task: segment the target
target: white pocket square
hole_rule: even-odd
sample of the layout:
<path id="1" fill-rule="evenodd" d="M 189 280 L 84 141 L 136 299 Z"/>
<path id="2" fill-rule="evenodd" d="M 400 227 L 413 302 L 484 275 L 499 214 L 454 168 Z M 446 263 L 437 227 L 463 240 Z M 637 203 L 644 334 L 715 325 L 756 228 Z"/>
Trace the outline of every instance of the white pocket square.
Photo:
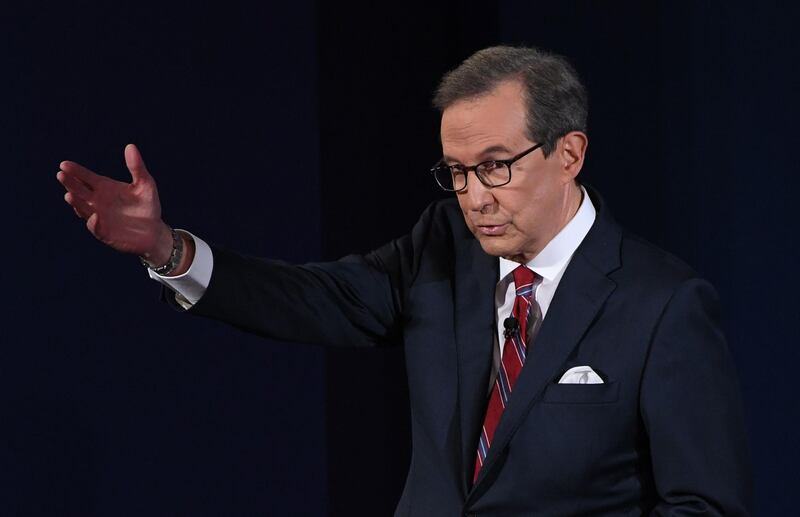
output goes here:
<path id="1" fill-rule="evenodd" d="M 602 384 L 604 383 L 600 376 L 589 366 L 578 366 L 569 369 L 563 374 L 558 383 L 561 384 Z"/>

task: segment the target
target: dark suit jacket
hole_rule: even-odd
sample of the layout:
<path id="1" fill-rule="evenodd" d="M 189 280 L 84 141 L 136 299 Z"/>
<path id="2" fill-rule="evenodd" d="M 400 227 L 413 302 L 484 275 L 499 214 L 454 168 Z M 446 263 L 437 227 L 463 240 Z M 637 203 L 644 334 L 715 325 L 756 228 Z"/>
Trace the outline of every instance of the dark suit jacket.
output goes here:
<path id="1" fill-rule="evenodd" d="M 239 255 L 215 248 L 213 274 L 207 292 L 190 312 L 225 321 L 240 328 L 277 339 L 348 346 L 403 345 L 406 355 L 412 419 L 412 458 L 405 488 L 396 510 L 398 516 L 451 516 L 469 514 L 500 516 L 653 515 L 746 515 L 750 491 L 750 474 L 739 391 L 732 361 L 718 323 L 717 297 L 712 287 L 677 259 L 621 229 L 611 218 L 599 195 L 590 191 L 599 215 L 564 274 L 495 435 L 487 460 L 474 487 L 471 482 L 477 440 L 487 402 L 494 332 L 494 291 L 498 276 L 498 259 L 485 254 L 466 226 L 455 199 L 432 203 L 409 234 L 365 256 L 349 256 L 335 262 L 296 266 Z M 567 368 L 590 365 L 606 382 L 594 385 L 557 385 Z"/>

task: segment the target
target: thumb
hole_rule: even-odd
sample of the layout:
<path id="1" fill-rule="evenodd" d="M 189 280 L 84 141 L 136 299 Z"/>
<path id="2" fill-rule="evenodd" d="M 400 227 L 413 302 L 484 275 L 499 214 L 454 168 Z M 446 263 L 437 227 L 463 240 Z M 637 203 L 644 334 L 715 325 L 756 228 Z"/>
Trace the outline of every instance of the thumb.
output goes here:
<path id="1" fill-rule="evenodd" d="M 142 157 L 137 147 L 133 144 L 128 144 L 125 148 L 124 154 L 127 168 L 128 168 L 131 174 L 134 184 L 144 181 L 149 181 L 151 177 L 146 167 Z"/>

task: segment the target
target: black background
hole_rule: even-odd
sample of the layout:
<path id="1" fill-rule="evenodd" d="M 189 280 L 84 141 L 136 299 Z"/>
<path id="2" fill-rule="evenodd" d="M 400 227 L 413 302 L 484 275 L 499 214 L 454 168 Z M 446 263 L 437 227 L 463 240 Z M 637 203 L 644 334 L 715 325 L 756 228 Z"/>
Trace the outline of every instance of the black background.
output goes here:
<path id="1" fill-rule="evenodd" d="M 62 200 L 63 190 L 54 178 L 60 160 L 71 159 L 119 179 L 128 178 L 121 152 L 127 142 L 137 142 L 159 186 L 166 220 L 211 242 L 300 263 L 365 251 L 407 231 L 426 204 L 440 195 L 425 171 L 439 157 L 438 116 L 430 107 L 431 93 L 441 75 L 477 49 L 496 43 L 538 45 L 567 55 L 590 89 L 590 148 L 582 178 L 602 192 L 616 218 L 628 228 L 685 259 L 717 287 L 722 297 L 725 329 L 741 376 L 756 476 L 756 514 L 782 515 L 791 507 L 798 484 L 796 367 L 798 363 L 797 196 L 798 11 L 791 3 L 651 2 L 450 2 L 367 8 L 301 0 L 282 5 L 240 6 L 193 2 L 147 7 L 142 4 L 90 3 L 5 9 L 0 26 L 2 173 L 4 303 L 0 355 L 0 515 L 389 515 L 399 497 L 409 460 L 408 410 L 401 350 L 333 350 L 266 342 L 220 325 L 175 313 L 157 301 L 158 289 L 135 260 L 97 244 Z"/>

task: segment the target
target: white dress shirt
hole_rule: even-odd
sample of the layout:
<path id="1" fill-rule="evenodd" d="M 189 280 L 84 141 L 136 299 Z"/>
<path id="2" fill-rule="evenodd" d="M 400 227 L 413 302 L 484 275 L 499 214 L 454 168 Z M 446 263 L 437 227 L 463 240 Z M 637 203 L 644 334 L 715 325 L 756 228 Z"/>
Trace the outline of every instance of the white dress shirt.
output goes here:
<path id="1" fill-rule="evenodd" d="M 541 311 L 542 322 L 544 320 L 559 283 L 574 253 L 589 231 L 595 220 L 596 211 L 585 189 L 581 187 L 583 195 L 581 204 L 575 215 L 563 228 L 526 266 L 536 273 L 538 285 L 534 284 L 534 299 Z M 503 321 L 511 315 L 516 293 L 511 272 L 521 264 L 499 257 L 499 280 L 496 288 L 495 297 L 497 336 L 494 358 L 494 371 L 496 371 L 502 356 L 504 340 L 503 331 Z"/>
<path id="2" fill-rule="evenodd" d="M 175 292 L 175 299 L 183 308 L 188 310 L 202 297 L 210 282 L 213 268 L 213 254 L 207 243 L 185 230 L 175 230 L 188 235 L 193 239 L 195 246 L 195 253 L 193 261 L 187 271 L 183 274 L 171 277 L 159 275 L 148 269 L 149 276 Z"/>
<path id="3" fill-rule="evenodd" d="M 563 274 L 573 254 L 595 221 L 596 211 L 585 189 L 581 187 L 583 194 L 582 202 L 576 214 L 560 232 L 547 244 L 543 250 L 526 265 L 542 279 L 534 292 L 534 297 L 541 310 L 542 320 L 545 316 Z M 203 295 L 209 284 L 213 268 L 213 254 L 209 246 L 203 240 L 184 230 L 179 230 L 190 236 L 195 242 L 195 254 L 192 264 L 184 274 L 172 277 L 161 276 L 148 269 L 149 277 L 163 284 L 176 293 L 175 300 L 186 309 L 191 308 Z M 497 337 L 495 348 L 495 372 L 502 354 L 503 332 L 503 320 L 510 315 L 516 295 L 511 272 L 520 264 L 499 257 L 499 279 L 496 289 L 495 303 L 496 309 Z"/>

